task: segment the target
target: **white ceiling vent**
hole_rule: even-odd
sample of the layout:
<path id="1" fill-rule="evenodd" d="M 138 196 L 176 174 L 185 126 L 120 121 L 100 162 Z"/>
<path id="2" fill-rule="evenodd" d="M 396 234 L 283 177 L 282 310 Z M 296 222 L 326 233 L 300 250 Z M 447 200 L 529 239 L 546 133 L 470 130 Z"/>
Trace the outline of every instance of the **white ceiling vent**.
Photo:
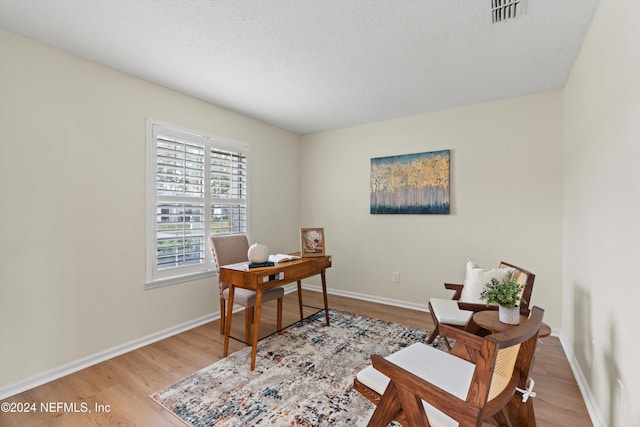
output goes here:
<path id="1" fill-rule="evenodd" d="M 493 23 L 501 22 L 521 16 L 525 12 L 526 0 L 491 0 L 492 20 Z"/>

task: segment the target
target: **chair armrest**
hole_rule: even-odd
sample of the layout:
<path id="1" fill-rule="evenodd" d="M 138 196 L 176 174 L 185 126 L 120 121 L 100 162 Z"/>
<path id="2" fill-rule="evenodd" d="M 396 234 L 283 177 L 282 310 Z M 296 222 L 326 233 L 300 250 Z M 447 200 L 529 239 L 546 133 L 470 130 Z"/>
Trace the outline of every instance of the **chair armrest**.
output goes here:
<path id="1" fill-rule="evenodd" d="M 454 356 L 468 361 L 475 364 L 483 342 L 483 338 L 460 329 L 444 324 L 440 324 L 439 327 L 441 333 L 451 339 L 455 339 L 455 344 L 451 349 L 449 353 Z"/>
<path id="2" fill-rule="evenodd" d="M 491 310 L 498 310 L 498 304 L 491 304 L 487 305 L 486 303 L 482 303 L 462 302 L 458 301 L 458 307 L 462 310 L 470 311 L 475 312 Z"/>
<path id="3" fill-rule="evenodd" d="M 482 347 L 483 338 L 460 329 L 444 324 L 440 324 L 439 329 L 442 334 L 448 337 L 456 340 L 456 344 L 461 343 L 478 351 Z"/>
<path id="4" fill-rule="evenodd" d="M 463 286 L 462 284 L 444 283 L 444 285 L 445 289 L 452 290 L 454 291 L 454 295 L 452 297 L 453 300 L 459 300 L 461 296 Z"/>

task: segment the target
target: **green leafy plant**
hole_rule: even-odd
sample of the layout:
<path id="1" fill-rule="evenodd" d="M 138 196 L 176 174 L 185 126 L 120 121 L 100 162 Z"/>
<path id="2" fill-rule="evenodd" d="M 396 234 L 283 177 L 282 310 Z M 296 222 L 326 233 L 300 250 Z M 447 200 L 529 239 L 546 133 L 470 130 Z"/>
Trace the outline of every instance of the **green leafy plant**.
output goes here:
<path id="1" fill-rule="evenodd" d="M 480 298 L 487 301 L 487 304 L 498 304 L 504 307 L 513 308 L 517 306 L 520 301 L 527 302 L 520 296 L 524 286 L 520 284 L 513 278 L 507 281 L 501 282 L 494 278 L 493 277 L 489 283 L 485 284 L 483 291 L 481 293 Z"/>

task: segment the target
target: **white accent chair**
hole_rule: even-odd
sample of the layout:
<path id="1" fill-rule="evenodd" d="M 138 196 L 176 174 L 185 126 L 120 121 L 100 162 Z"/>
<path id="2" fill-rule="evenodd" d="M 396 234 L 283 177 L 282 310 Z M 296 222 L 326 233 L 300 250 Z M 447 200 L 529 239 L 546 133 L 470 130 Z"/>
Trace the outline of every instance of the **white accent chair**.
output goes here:
<path id="1" fill-rule="evenodd" d="M 434 323 L 434 327 L 427 342 L 431 344 L 438 335 L 443 336 L 446 345 L 450 351 L 452 346 L 446 336 L 441 334 L 440 325 L 445 324 L 460 329 L 464 329 L 474 333 L 478 332 L 478 327 L 471 322 L 472 317 L 475 312 L 487 310 L 498 310 L 498 305 L 487 305 L 486 301 L 480 300 L 480 294 L 485 284 L 490 282 L 491 278 L 495 278 L 500 281 L 514 277 L 518 283 L 523 284 L 522 296 L 523 300 L 519 306 L 521 315 L 529 316 L 529 306 L 535 278 L 534 274 L 522 268 L 506 262 L 501 262 L 497 269 L 482 268 L 472 261 L 467 262 L 464 284 L 444 283 L 445 288 L 455 291 L 451 299 L 441 298 L 430 298 L 428 305 L 430 314 Z"/>
<path id="2" fill-rule="evenodd" d="M 526 385 L 544 312 L 542 308 L 534 307 L 528 320 L 520 325 L 502 333 L 481 337 L 441 324 L 442 331 L 457 340 L 456 347 L 463 345 L 469 348 L 462 352 L 463 356 L 445 352 L 422 343 L 415 343 L 384 358 L 372 354 L 372 365 L 358 372 L 353 387 L 377 406 L 368 424 L 372 427 L 385 426 L 394 419 L 404 426 L 465 427 L 482 425 L 484 420 L 494 419 L 499 425 L 511 425 L 510 420 L 516 417 L 523 419 L 525 409 L 517 403 L 523 398 L 516 394 L 518 386 Z"/>

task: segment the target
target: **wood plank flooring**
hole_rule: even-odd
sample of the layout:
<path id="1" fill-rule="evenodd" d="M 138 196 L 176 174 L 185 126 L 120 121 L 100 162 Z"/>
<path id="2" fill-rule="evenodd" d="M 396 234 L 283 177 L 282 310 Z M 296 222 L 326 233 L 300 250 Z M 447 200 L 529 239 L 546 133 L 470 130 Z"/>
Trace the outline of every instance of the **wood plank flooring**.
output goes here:
<path id="1" fill-rule="evenodd" d="M 185 426 L 182 422 L 149 398 L 149 394 L 221 359 L 223 339 L 219 332 L 219 321 L 214 321 L 35 388 L 2 401 L 23 405 L 35 405 L 35 411 L 24 413 L 8 413 L 0 410 L 0 426 L 66 426 Z M 546 337 L 538 346 L 533 374 L 537 396 L 534 401 L 538 427 L 592 426 L 587 410 L 559 340 L 555 337 Z M 337 296 L 329 295 L 329 307 L 431 330 L 433 325 L 427 313 Z M 283 319 L 284 326 L 299 320 L 296 292 L 285 296 Z M 275 330 L 275 302 L 270 302 L 263 307 L 261 335 L 267 335 Z M 243 337 L 244 311 L 234 315 L 232 336 Z M 304 290 L 304 304 L 320 307 L 322 303 L 321 294 Z M 230 340 L 230 353 L 241 349 L 245 344 Z M 317 310 L 305 307 L 306 315 Z M 67 403 L 67 408 L 56 406 Z"/>

